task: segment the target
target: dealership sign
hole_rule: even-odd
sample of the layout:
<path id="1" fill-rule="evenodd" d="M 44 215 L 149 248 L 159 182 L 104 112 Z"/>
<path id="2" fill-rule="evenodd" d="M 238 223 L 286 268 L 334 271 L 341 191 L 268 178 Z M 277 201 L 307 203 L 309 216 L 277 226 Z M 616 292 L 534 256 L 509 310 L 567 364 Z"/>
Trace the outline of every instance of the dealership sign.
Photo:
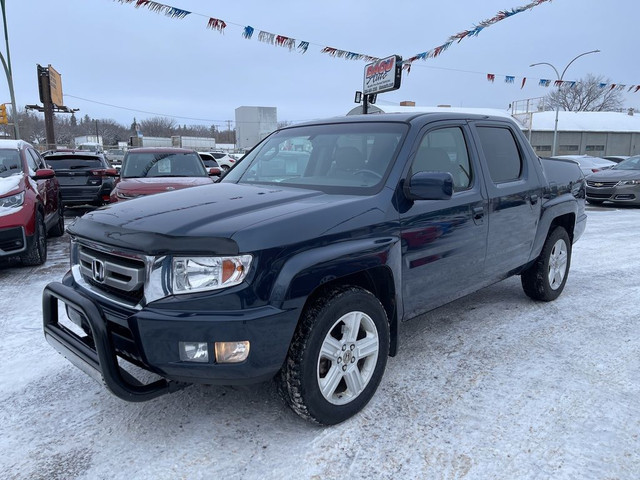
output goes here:
<path id="1" fill-rule="evenodd" d="M 402 70 L 401 57 L 397 55 L 392 56 L 376 61 L 365 66 L 363 93 L 365 95 L 374 94 L 399 89 L 400 87 Z"/>

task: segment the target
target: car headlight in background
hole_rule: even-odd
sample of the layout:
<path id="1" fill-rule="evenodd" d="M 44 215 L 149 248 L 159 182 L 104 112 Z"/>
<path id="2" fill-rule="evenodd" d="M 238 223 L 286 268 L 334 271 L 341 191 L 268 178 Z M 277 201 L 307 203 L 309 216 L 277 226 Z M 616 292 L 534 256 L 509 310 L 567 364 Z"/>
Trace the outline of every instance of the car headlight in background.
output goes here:
<path id="1" fill-rule="evenodd" d="M 12 195 L 0 198 L 0 208 L 16 208 L 22 206 L 24 202 L 25 193 L 24 191 L 17 194 Z"/>
<path id="2" fill-rule="evenodd" d="M 138 197 L 142 195 L 136 194 L 131 194 L 122 192 L 118 190 L 117 190 L 115 194 L 116 194 L 117 198 L 125 200 L 133 199 Z"/>
<path id="3" fill-rule="evenodd" d="M 174 294 L 181 294 L 221 289 L 240 284 L 246 278 L 252 259 L 252 255 L 239 255 L 241 256 L 219 257 L 174 257 L 172 264 L 173 279 L 172 284 Z"/>
<path id="4" fill-rule="evenodd" d="M 632 180 L 622 180 L 618 182 L 617 186 L 634 185 L 640 185 L 640 179 L 634 179 Z"/>

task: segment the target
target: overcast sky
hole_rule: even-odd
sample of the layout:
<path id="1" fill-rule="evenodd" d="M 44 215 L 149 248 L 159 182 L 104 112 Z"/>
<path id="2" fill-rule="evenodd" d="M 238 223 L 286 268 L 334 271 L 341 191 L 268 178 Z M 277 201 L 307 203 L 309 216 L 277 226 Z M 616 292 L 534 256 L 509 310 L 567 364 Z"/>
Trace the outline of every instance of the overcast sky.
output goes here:
<path id="1" fill-rule="evenodd" d="M 299 121 L 344 114 L 353 107 L 354 91 L 362 89 L 365 60 L 344 60 L 320 52 L 324 46 L 377 57 L 399 54 L 405 59 L 444 44 L 448 38 L 494 16 L 498 11 L 527 5 L 533 0 L 365 1 L 324 0 L 320 2 L 255 0 L 220 2 L 204 0 L 165 0 L 162 4 L 193 12 L 180 20 L 143 8 L 113 0 L 6 0 L 11 60 L 18 108 L 39 102 L 35 64 L 51 65 L 61 74 L 65 105 L 93 118 L 110 118 L 129 126 L 130 122 L 160 115 L 174 118 L 177 123 L 226 126 L 239 106 L 277 106 L 278 121 Z M 640 65 L 634 48 L 640 10 L 639 0 L 552 0 L 496 23 L 476 35 L 454 44 L 437 58 L 414 62 L 411 72 L 403 75 L 401 89 L 379 95 L 377 104 L 392 105 L 408 99 L 422 106 L 444 104 L 460 107 L 484 107 L 507 109 L 511 101 L 543 96 L 551 89 L 539 86 L 539 80 L 557 78 L 549 66 L 528 67 L 535 62 L 551 62 L 560 72 L 575 55 L 598 48 L 602 52 L 577 59 L 567 70 L 564 80 L 577 80 L 588 74 L 602 75 L 611 83 L 628 85 L 624 92 L 625 107 L 640 107 L 640 93 L 626 93 L 630 85 L 640 85 Z M 306 54 L 258 41 L 260 30 L 310 43 Z M 222 34 L 206 27 L 210 16 L 228 24 Z M 11 101 L 5 79 L 0 80 L 0 103 Z M 241 35 L 246 24 L 256 29 L 249 41 Z M 516 77 L 513 84 L 504 83 L 507 75 Z M 488 72 L 496 75 L 494 83 L 487 82 Z M 522 78 L 528 78 L 525 87 L 520 89 Z"/>

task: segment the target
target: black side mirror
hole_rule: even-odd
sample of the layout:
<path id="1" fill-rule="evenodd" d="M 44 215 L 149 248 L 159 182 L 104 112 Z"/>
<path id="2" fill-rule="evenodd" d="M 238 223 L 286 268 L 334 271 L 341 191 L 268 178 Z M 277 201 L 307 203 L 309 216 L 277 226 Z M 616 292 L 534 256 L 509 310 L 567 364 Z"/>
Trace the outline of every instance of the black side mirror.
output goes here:
<path id="1" fill-rule="evenodd" d="M 418 172 L 410 177 L 408 181 L 404 184 L 403 189 L 405 196 L 411 200 L 446 200 L 450 199 L 453 193 L 453 178 L 450 172 Z"/>

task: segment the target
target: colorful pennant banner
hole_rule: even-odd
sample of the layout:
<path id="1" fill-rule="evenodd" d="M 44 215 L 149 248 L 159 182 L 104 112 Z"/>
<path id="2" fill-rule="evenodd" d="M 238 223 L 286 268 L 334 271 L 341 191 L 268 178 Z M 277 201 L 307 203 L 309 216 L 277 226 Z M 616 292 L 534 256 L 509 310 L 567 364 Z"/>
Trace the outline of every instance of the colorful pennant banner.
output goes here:
<path id="1" fill-rule="evenodd" d="M 549 87 L 553 84 L 554 87 L 564 87 L 573 88 L 581 82 L 562 80 L 538 79 L 538 85 L 542 87 Z M 632 85 L 628 87 L 626 84 L 618 84 L 598 83 L 598 88 L 603 89 L 608 88 L 611 90 L 622 91 L 626 89 L 628 93 L 640 91 L 640 85 Z M 504 83 L 514 84 L 516 77 L 511 75 L 504 75 Z M 494 83 L 496 78 L 496 74 L 488 73 L 486 76 L 488 82 Z M 523 88 L 528 78 L 523 77 L 521 83 L 521 89 Z"/>
<path id="2" fill-rule="evenodd" d="M 446 42 L 427 51 L 422 52 L 402 61 L 402 67 L 409 74 L 413 62 L 417 60 L 426 60 L 440 55 L 454 44 L 459 42 L 466 38 L 477 36 L 482 30 L 503 20 L 552 0 L 534 0 L 527 4 L 508 10 L 499 11 L 496 15 L 479 23 L 471 28 L 457 33 L 449 37 Z M 146 8 L 153 12 L 163 14 L 172 18 L 182 19 L 189 15 L 201 16 L 207 19 L 206 28 L 223 33 L 228 25 L 233 25 L 242 29 L 242 36 L 246 39 L 252 39 L 255 31 L 254 27 L 226 22 L 221 19 L 188 11 L 150 0 L 113 0 L 123 4 L 132 4 L 137 8 Z M 265 31 L 258 31 L 257 40 L 264 43 L 286 48 L 290 51 L 296 50 L 302 54 L 306 53 L 310 45 L 309 41 L 299 41 L 290 37 Z M 367 62 L 372 62 L 381 60 L 377 57 L 328 46 L 322 46 L 320 52 L 329 56 L 349 60 L 363 60 Z M 553 83 L 554 88 L 568 85 L 573 88 L 578 82 L 561 80 L 539 79 L 538 86 L 549 87 Z M 625 89 L 629 92 L 635 93 L 640 91 L 640 85 L 631 85 L 627 90 L 627 85 L 601 83 L 597 86 L 602 89 L 607 88 L 621 91 Z M 516 77 L 511 75 L 506 75 L 503 83 L 514 84 Z M 496 78 L 496 74 L 487 74 L 487 81 L 494 83 Z M 521 83 L 521 90 L 525 85 L 527 78 L 523 77 Z"/>
<path id="3" fill-rule="evenodd" d="M 476 36 L 485 28 L 516 14 L 533 8 L 545 2 L 549 2 L 552 0 L 534 0 L 528 4 L 509 10 L 499 11 L 494 17 L 480 22 L 472 28 L 453 35 L 443 44 L 425 52 L 420 53 L 402 62 L 403 67 L 406 71 L 410 71 L 412 62 L 419 59 L 423 60 L 436 57 L 449 48 L 454 42 L 458 43 L 465 38 Z M 161 13 L 173 18 L 181 19 L 192 13 L 172 6 L 149 0 L 113 0 L 123 4 L 134 4 L 136 8 L 144 7 L 153 12 Z M 302 54 L 306 53 L 310 43 L 306 41 L 298 41 L 293 38 L 264 31 L 260 31 L 258 35 L 258 41 L 287 48 L 291 51 L 295 49 L 298 42 L 297 50 Z M 192 14 L 207 18 L 207 28 L 223 33 L 228 24 L 242 28 L 242 36 L 246 39 L 252 39 L 254 32 L 254 27 L 235 24 L 210 16 L 194 13 Z M 319 51 L 331 56 L 348 60 L 364 60 L 368 62 L 378 61 L 379 57 L 338 49 L 333 47 L 325 46 Z"/>
<path id="4" fill-rule="evenodd" d="M 454 42 L 458 43 L 465 38 L 477 36 L 483 29 L 514 15 L 531 9 L 543 3 L 552 0 L 534 0 L 528 4 L 509 10 L 499 11 L 494 17 L 480 22 L 472 28 L 458 33 L 449 37 L 445 43 L 430 50 L 415 55 L 403 61 L 403 68 L 410 72 L 411 64 L 417 60 L 425 60 L 429 58 L 435 58 L 448 49 Z"/>

